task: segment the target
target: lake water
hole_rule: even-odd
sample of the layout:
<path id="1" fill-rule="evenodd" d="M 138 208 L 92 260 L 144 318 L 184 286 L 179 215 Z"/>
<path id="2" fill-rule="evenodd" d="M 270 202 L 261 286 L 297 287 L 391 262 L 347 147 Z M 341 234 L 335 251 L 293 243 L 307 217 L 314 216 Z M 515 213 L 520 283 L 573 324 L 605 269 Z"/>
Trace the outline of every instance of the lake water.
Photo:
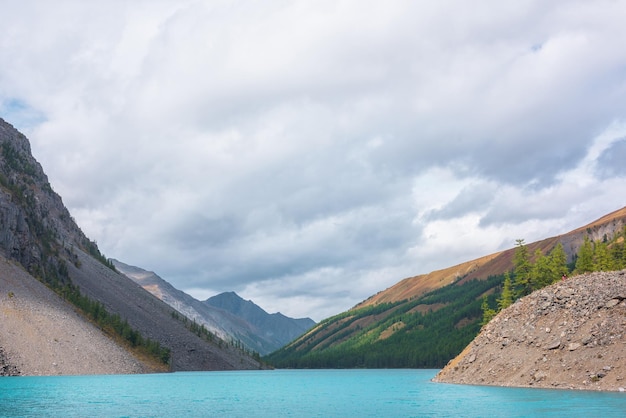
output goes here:
<path id="1" fill-rule="evenodd" d="M 202 372 L 140 375 L 27 377 L 0 377 L 0 417 L 54 416 L 65 417 L 200 417 L 216 416 L 239 417 L 417 417 L 537 417 L 626 417 L 626 393 L 504 388 L 442 384 L 429 382 L 437 370 L 297 370 Z"/>

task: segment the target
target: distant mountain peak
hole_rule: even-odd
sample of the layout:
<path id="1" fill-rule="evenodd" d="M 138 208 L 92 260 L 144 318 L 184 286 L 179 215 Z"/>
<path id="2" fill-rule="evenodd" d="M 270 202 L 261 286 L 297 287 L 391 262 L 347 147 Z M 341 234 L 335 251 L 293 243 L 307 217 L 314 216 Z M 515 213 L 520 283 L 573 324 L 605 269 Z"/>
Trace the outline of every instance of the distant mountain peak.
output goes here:
<path id="1" fill-rule="evenodd" d="M 280 314 L 270 314 L 250 300 L 245 300 L 234 291 L 227 291 L 212 297 L 203 302 L 197 300 L 191 296 L 175 288 L 169 283 L 154 273 L 138 267 L 128 265 L 117 260 L 111 260 L 117 269 L 148 291 L 190 319 L 204 325 L 207 329 L 223 339 L 240 341 L 248 348 L 263 355 L 271 352 L 290 342 L 314 326 L 315 322 L 309 319 L 292 319 Z"/>

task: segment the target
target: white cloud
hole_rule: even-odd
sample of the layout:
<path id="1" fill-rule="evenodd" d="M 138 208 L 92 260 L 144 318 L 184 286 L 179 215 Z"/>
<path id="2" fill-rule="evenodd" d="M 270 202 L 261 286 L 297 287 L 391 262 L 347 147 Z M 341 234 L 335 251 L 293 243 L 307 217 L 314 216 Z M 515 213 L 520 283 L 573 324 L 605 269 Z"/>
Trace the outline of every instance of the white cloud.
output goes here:
<path id="1" fill-rule="evenodd" d="M 211 292 L 234 290 L 269 310 L 318 319 L 343 310 L 403 278 L 447 266 L 513 245 L 516 238 L 537 239 L 575 227 L 622 206 L 622 172 L 610 156 L 621 149 L 626 111 L 624 28 L 626 9 L 624 1 L 588 2 L 417 2 L 309 1 L 261 2 L 239 1 L 61 2 L 25 1 L 3 8 L 5 24 L 0 29 L 0 112 L 30 137 L 34 153 L 80 225 L 108 256 L 154 271 L 181 289 L 188 289 L 203 299 Z"/>

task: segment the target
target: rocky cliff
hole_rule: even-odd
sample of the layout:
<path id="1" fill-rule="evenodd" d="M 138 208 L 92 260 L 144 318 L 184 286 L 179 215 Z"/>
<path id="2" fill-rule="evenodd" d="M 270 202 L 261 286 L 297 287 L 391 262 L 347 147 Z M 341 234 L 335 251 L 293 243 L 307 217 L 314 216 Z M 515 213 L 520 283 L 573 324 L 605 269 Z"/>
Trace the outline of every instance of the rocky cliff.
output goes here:
<path id="1" fill-rule="evenodd" d="M 31 155 L 30 145 L 26 137 L 16 130 L 10 125 L 0 118 L 0 253 L 19 262 L 32 274 L 43 279 L 54 280 L 60 267 L 58 258 L 53 256 L 60 250 L 68 250 L 73 247 L 86 248 L 92 244 L 76 224 L 63 204 L 60 196 L 53 191 L 41 166 Z"/>
<path id="2" fill-rule="evenodd" d="M 497 315 L 462 352 L 437 374 L 434 380 L 440 382 L 486 385 L 571 389 L 623 391 L 626 385 L 626 271 L 613 272 L 599 272 L 573 277 L 537 291 L 521 299 Z"/>
<path id="3" fill-rule="evenodd" d="M 207 341 L 186 328 L 184 324 L 172 315 L 172 308 L 143 289 L 125 276 L 115 271 L 98 249 L 96 244 L 88 239 L 75 222 L 63 204 L 60 196 L 53 191 L 41 166 L 32 156 L 27 138 L 0 118 L 0 256 L 20 264 L 28 275 L 35 278 L 60 294 L 67 294 L 68 290 L 79 290 L 81 295 L 101 304 L 112 315 L 118 315 L 143 337 L 157 342 L 171 352 L 169 367 L 173 370 L 223 370 L 260 368 L 260 363 L 239 350 L 217 341 Z M 0 334 L 0 346 L 6 352 L 19 352 L 21 346 L 14 344 L 17 340 L 10 335 Z M 34 345 L 42 342 L 45 337 L 34 331 L 29 337 Z M 54 355 L 59 357 L 55 363 L 66 362 L 71 358 L 61 351 Z M 62 324 L 59 317 L 53 317 L 49 326 L 56 327 Z M 26 360 L 21 369 L 31 371 L 33 365 Z M 20 310 L 28 322 L 28 311 Z M 14 290 L 0 288 L 7 295 Z M 8 312 L 4 310 L 0 320 L 5 319 Z M 32 297 L 27 291 L 24 295 L 25 300 Z"/>

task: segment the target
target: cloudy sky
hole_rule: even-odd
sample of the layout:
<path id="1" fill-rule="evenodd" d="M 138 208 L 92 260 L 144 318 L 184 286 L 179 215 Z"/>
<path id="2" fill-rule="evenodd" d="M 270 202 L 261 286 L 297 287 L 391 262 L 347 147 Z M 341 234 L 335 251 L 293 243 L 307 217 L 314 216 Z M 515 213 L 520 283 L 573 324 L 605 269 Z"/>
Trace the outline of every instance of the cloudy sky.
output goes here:
<path id="1" fill-rule="evenodd" d="M 201 300 L 230 289 L 270 311 L 319 320 L 339 312 L 409 276 L 426 273 L 513 246 L 518 237 L 529 242 L 571 230 L 626 205 L 626 47 L 626 1 L 350 1 L 334 0 L 298 1 L 56 1 L 0 0 L 0 116 L 29 136 L 33 152 L 80 226 L 105 255 L 152 271 Z"/>

